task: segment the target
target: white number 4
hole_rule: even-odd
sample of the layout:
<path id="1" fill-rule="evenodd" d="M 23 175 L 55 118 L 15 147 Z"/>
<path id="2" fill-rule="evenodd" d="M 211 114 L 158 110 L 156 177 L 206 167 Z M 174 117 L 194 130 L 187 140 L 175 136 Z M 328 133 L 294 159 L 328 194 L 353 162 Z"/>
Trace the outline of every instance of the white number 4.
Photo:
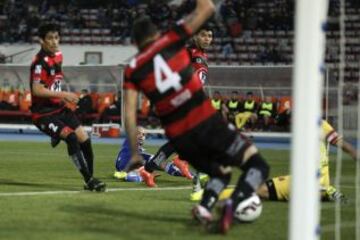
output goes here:
<path id="1" fill-rule="evenodd" d="M 173 72 L 166 62 L 160 54 L 157 54 L 154 59 L 155 80 L 155 82 L 156 86 L 160 93 L 164 93 L 165 92 L 171 88 L 173 88 L 177 91 L 181 90 L 182 86 L 180 83 L 181 79 L 180 75 L 176 72 Z"/>

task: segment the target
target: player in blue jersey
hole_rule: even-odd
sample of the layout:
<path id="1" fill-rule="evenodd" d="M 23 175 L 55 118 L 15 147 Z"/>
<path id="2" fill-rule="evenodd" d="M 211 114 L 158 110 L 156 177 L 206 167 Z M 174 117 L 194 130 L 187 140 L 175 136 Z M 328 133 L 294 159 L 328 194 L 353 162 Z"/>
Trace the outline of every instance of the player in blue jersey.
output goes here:
<path id="1" fill-rule="evenodd" d="M 154 179 L 156 175 L 148 172 L 142 167 L 134 171 L 128 172 L 127 169 L 128 164 L 131 158 L 131 152 L 129 142 L 130 141 L 126 138 L 121 148 L 115 161 L 115 166 L 116 170 L 113 176 L 121 180 L 130 181 L 143 181 L 150 187 L 156 186 Z M 168 162 L 164 160 L 159 162 L 154 161 L 150 164 L 154 164 L 153 168 L 159 170 L 165 171 L 167 173 L 172 176 L 183 176 L 182 172 L 172 162 Z M 154 157 L 153 155 L 145 151 L 144 147 L 143 147 L 146 136 L 143 127 L 138 127 L 137 131 L 138 151 L 142 156 L 144 160 L 144 164 Z"/>

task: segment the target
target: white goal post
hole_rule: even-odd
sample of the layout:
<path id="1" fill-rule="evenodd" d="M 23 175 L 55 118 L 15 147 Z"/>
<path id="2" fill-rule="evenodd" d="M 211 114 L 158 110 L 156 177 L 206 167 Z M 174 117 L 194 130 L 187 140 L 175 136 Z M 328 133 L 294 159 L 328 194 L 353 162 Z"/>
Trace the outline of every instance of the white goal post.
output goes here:
<path id="1" fill-rule="evenodd" d="M 290 219 L 290 224 L 289 239 L 294 240 L 312 240 L 319 239 L 319 207 L 320 203 L 319 194 L 319 176 L 318 172 L 319 164 L 319 144 L 320 134 L 322 82 L 323 78 L 321 69 L 324 61 L 325 39 L 324 27 L 328 6 L 327 0 L 302 0 L 296 1 L 295 67 L 293 75 L 294 87 L 293 135 L 291 159 L 291 170 L 292 180 L 291 184 Z"/>

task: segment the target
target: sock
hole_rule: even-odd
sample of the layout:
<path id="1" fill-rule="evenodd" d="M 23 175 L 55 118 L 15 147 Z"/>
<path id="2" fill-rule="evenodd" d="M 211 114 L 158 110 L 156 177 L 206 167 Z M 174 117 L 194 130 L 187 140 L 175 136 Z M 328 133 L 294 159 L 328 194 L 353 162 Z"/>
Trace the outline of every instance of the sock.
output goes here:
<path id="1" fill-rule="evenodd" d="M 84 142 L 80 144 L 80 147 L 87 163 L 88 168 L 91 175 L 93 175 L 93 162 L 94 156 L 93 152 L 90 138 Z"/>
<path id="2" fill-rule="evenodd" d="M 162 164 L 166 161 L 168 157 L 172 155 L 175 151 L 171 144 L 168 141 L 167 143 L 163 145 L 151 159 L 146 162 L 145 166 L 145 170 L 149 172 L 153 172 L 155 170 L 163 170 L 161 167 Z"/>
<path id="3" fill-rule="evenodd" d="M 234 203 L 234 206 L 237 206 L 238 203 L 247 198 L 259 188 L 259 187 L 269 175 L 269 167 L 265 161 L 261 156 L 261 155 L 257 153 L 250 157 L 248 160 L 241 168 L 244 172 L 239 179 L 236 187 L 231 197 Z"/>
<path id="4" fill-rule="evenodd" d="M 89 171 L 87 164 L 82 152 L 81 153 L 79 142 L 78 144 L 77 138 L 74 132 L 73 132 L 69 134 L 65 140 L 67 144 L 68 149 L 68 153 L 71 159 L 84 178 L 85 182 L 87 182 L 91 179 L 92 175 Z"/>
<path id="5" fill-rule="evenodd" d="M 173 176 L 182 176 L 182 174 L 180 170 L 173 164 L 171 163 L 167 163 L 165 168 L 164 171 L 170 175 Z"/>
<path id="6" fill-rule="evenodd" d="M 254 189 L 250 184 L 245 181 L 245 175 L 246 175 L 245 173 L 240 177 L 235 189 L 231 196 L 232 201 L 233 199 L 234 206 L 237 206 L 238 204 L 239 203 L 253 194 L 255 190 Z"/>
<path id="7" fill-rule="evenodd" d="M 219 197 L 219 195 L 222 191 L 228 184 L 230 181 L 231 175 L 229 174 L 227 175 L 226 175 L 221 178 L 215 177 L 217 178 L 211 178 L 207 184 L 206 185 L 200 205 L 206 208 L 210 211 L 212 210 L 212 209 L 215 205 Z"/>
<path id="8" fill-rule="evenodd" d="M 197 192 L 201 190 L 201 189 L 200 173 L 198 172 L 196 172 L 193 179 L 193 192 Z"/>

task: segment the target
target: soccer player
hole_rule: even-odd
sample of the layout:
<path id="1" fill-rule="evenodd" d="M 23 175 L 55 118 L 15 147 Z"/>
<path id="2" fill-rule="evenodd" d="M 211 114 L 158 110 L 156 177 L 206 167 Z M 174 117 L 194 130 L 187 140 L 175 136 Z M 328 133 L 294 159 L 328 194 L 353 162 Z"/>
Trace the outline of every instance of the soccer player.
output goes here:
<path id="1" fill-rule="evenodd" d="M 93 177 L 93 152 L 90 139 L 86 132 L 75 115 L 70 109 L 66 107 L 65 103 L 74 104 L 78 102 L 78 96 L 74 93 L 62 91 L 61 84 L 63 80 L 62 61 L 62 54 L 59 50 L 60 28 L 54 24 L 44 24 L 39 29 L 38 35 L 40 39 L 41 49 L 35 57 L 31 65 L 30 76 L 30 85 L 32 100 L 32 105 L 31 110 L 33 123 L 43 132 L 48 135 L 53 139 L 61 139 L 66 142 L 69 155 L 75 165 L 80 172 L 85 182 L 84 189 L 91 191 L 105 191 L 106 185 L 99 180 Z"/>
<path id="2" fill-rule="evenodd" d="M 187 48 L 191 58 L 191 61 L 196 77 L 197 75 L 201 82 L 204 86 L 208 81 L 208 56 L 205 51 L 210 47 L 213 39 L 213 33 L 212 29 L 207 26 L 203 26 L 193 37 L 190 42 L 190 44 Z M 150 164 L 153 162 L 163 162 L 173 154 L 175 153 L 175 148 L 168 142 L 163 145 L 145 167 L 148 171 L 152 171 Z M 202 193 L 202 183 L 207 181 L 208 177 L 205 175 L 198 172 L 193 176 L 193 190 L 190 196 L 190 200 L 197 201 L 201 199 Z M 188 178 L 192 175 L 186 162 L 187 161 L 182 160 L 176 155 L 174 159 L 174 164 L 179 168 L 184 175 Z"/>
<path id="3" fill-rule="evenodd" d="M 115 161 L 115 166 L 116 170 L 114 174 L 114 177 L 121 180 L 130 181 L 143 181 L 150 187 L 155 187 L 156 185 L 154 180 L 155 176 L 152 172 L 145 171 L 144 166 L 129 174 L 125 170 L 130 161 L 131 154 L 130 149 L 129 140 L 126 138 L 121 148 Z M 154 161 L 153 164 L 156 164 L 150 169 L 155 170 L 161 170 L 167 173 L 172 176 L 183 176 L 182 172 L 173 164 L 165 161 L 157 162 Z M 137 135 L 138 151 L 142 156 L 145 161 L 144 164 L 148 161 L 154 156 L 146 152 L 143 146 L 145 139 L 145 133 L 144 128 L 138 126 L 137 131 Z"/>
<path id="4" fill-rule="evenodd" d="M 346 197 L 342 193 L 338 191 L 330 184 L 329 167 L 329 145 L 340 147 L 344 151 L 350 155 L 356 161 L 356 149 L 353 148 L 352 145 L 347 142 L 341 137 L 338 134 L 334 129 L 327 121 L 323 120 L 321 127 L 320 150 L 320 178 L 321 194 L 322 200 L 327 201 L 335 201 L 346 202 Z M 282 176 L 271 178 L 261 185 L 257 192 L 261 198 L 276 201 L 288 201 L 290 196 L 290 180 L 292 178 L 288 175 Z M 225 198 L 229 197 L 232 193 L 233 189 L 225 189 L 221 195 L 221 198 Z"/>
<path id="5" fill-rule="evenodd" d="M 203 90 L 202 83 L 193 71 L 189 54 L 185 47 L 186 42 L 204 23 L 213 13 L 215 8 L 211 0 L 197 0 L 195 10 L 166 33 L 162 35 L 148 17 L 141 17 L 134 22 L 132 34 L 139 52 L 125 69 L 124 89 L 125 93 L 125 127 L 129 138 L 131 150 L 131 160 L 128 169 L 133 169 L 141 165 L 143 161 L 137 150 L 136 123 L 136 109 L 139 92 L 143 92 L 154 105 L 167 136 L 181 159 L 186 159 L 197 170 L 208 174 L 211 178 L 206 185 L 201 202 L 193 208 L 192 212 L 195 219 L 205 225 L 213 222 L 212 210 L 217 202 L 219 194 L 228 184 L 231 179 L 232 166 L 243 169 L 243 174 L 239 179 L 233 194 L 222 206 L 220 218 L 216 225 L 223 234 L 228 231 L 232 223 L 234 210 L 238 204 L 252 195 L 267 177 L 269 172 L 269 167 L 253 144 L 238 133 L 233 125 L 227 124 L 219 113 L 211 106 L 211 102 Z"/>
<path id="6" fill-rule="evenodd" d="M 341 137 L 338 134 L 334 129 L 327 121 L 323 120 L 321 125 L 320 154 L 320 177 L 321 195 L 323 200 L 334 201 L 347 201 L 344 195 L 336 190 L 330 183 L 329 166 L 329 144 L 340 148 L 345 152 L 349 154 L 356 161 L 356 150 L 347 142 Z M 290 192 L 290 181 L 291 177 L 289 175 L 285 176 L 281 176 L 273 178 L 268 180 L 263 184 L 261 186 L 258 192 L 259 196 L 266 199 L 273 200 L 278 200 L 280 201 L 289 200 Z"/>

